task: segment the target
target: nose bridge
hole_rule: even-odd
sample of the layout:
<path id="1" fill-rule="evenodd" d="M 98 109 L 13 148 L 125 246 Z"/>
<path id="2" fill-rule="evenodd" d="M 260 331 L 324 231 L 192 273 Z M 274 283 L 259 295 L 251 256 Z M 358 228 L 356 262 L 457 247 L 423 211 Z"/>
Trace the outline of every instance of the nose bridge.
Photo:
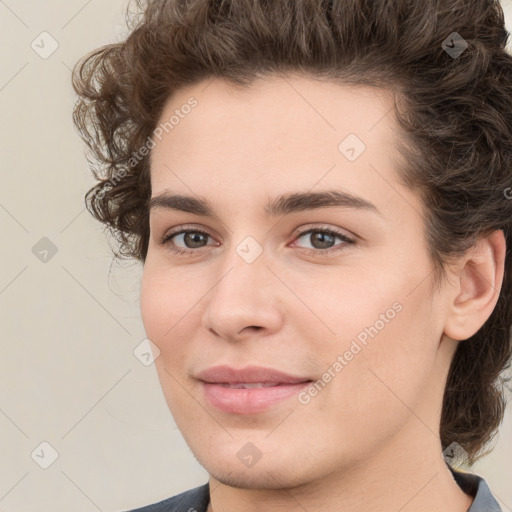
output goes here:
<path id="1" fill-rule="evenodd" d="M 280 321 L 280 313 L 277 307 L 275 292 L 271 292 L 273 275 L 267 267 L 267 260 L 261 248 L 259 250 L 254 240 L 243 240 L 224 260 L 217 278 L 211 290 L 206 299 L 206 306 L 203 312 L 203 325 L 206 329 L 215 331 L 219 335 L 233 340 L 247 327 L 255 327 L 273 330 L 277 328 Z"/>
<path id="2" fill-rule="evenodd" d="M 222 261 L 219 275 L 219 279 L 212 292 L 218 295 L 226 295 L 226 298 L 239 296 L 241 297 L 251 295 L 250 300 L 257 300 L 258 290 L 263 291 L 264 286 L 270 272 L 267 266 L 268 262 L 268 258 L 263 246 L 251 235 L 243 237 L 238 237 L 238 242 L 233 242 L 225 254 L 219 257 Z M 254 289 L 259 285 L 258 289 Z"/>

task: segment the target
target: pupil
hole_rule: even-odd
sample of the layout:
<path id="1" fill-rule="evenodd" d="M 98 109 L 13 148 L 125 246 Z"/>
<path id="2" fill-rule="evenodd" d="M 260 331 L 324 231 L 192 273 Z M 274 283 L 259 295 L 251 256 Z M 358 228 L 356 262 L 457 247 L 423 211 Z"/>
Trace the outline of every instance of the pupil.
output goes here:
<path id="1" fill-rule="evenodd" d="M 201 245 L 195 245 L 197 241 L 200 244 L 201 240 L 204 236 L 203 234 L 199 233 L 187 233 L 185 236 L 185 242 L 188 247 L 190 242 L 192 245 L 192 247 L 196 247 Z"/>
<path id="2" fill-rule="evenodd" d="M 313 234 L 312 232 L 313 241 L 313 245 L 317 248 L 329 248 L 333 238 L 331 235 L 320 232 L 314 232 Z M 314 242 L 317 242 L 316 241 L 320 242 L 320 247 L 317 247 L 317 246 Z"/>

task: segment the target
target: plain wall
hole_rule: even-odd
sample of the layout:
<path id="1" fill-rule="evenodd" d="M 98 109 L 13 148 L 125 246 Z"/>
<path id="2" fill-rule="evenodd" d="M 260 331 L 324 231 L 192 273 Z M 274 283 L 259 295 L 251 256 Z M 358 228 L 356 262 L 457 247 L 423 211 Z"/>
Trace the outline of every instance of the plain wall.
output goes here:
<path id="1" fill-rule="evenodd" d="M 2 184 L 0 191 L 0 229 L 2 234 L 0 272 L 0 327 L 1 331 L 0 383 L 0 511 L 26 512 L 116 511 L 152 503 L 208 481 L 206 473 L 195 460 L 176 427 L 163 398 L 154 366 L 144 366 L 132 353 L 145 337 L 138 304 L 140 266 L 114 264 L 103 230 L 84 209 L 83 195 L 93 182 L 84 154 L 84 146 L 72 126 L 71 113 L 75 99 L 70 82 L 70 70 L 79 57 L 100 45 L 120 40 L 125 32 L 124 19 L 125 0 L 72 0 L 62 1 L 8 0 L 0 2 L 0 107 L 2 114 L 0 125 Z M 510 406 L 495 450 L 472 469 L 486 479 L 506 512 L 512 510 L 511 462 L 512 458 L 512 414 Z M 46 470 L 40 466 L 51 462 L 52 446 L 59 456 Z M 503 3 L 511 26 L 512 6 L 510 1 Z M 59 47 L 45 58 L 55 44 Z"/>

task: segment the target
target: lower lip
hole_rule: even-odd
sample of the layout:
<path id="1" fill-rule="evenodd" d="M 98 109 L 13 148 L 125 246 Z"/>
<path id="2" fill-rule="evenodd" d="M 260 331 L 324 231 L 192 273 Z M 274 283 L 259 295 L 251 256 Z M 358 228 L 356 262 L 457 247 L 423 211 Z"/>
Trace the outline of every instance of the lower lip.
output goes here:
<path id="1" fill-rule="evenodd" d="M 285 384 L 269 387 L 242 389 L 231 388 L 212 383 L 201 382 L 206 397 L 211 405 L 224 412 L 238 414 L 250 414 L 264 412 L 276 404 L 292 396 L 297 394 L 311 383 L 311 381 L 292 384 Z"/>

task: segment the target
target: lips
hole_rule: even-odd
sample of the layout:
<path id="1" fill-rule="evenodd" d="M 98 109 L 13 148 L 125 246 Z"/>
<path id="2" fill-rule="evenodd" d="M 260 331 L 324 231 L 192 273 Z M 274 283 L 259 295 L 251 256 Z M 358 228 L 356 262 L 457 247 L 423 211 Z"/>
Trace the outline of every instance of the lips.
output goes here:
<path id="1" fill-rule="evenodd" d="M 224 412 L 235 414 L 252 414 L 265 411 L 282 402 L 299 392 L 311 382 L 311 378 L 290 375 L 271 368 L 253 366 L 237 369 L 226 366 L 215 366 L 200 372 L 196 376 L 202 387 L 206 398 L 210 405 Z"/>
<path id="2" fill-rule="evenodd" d="M 271 385 L 288 384 L 294 384 L 311 380 L 307 377 L 301 377 L 293 376 L 271 368 L 255 366 L 249 366 L 242 369 L 237 369 L 226 366 L 215 366 L 198 373 L 197 379 L 210 383 L 225 384 L 250 383 L 259 383 Z"/>
<path id="3" fill-rule="evenodd" d="M 281 385 L 280 383 L 266 382 L 257 382 L 253 383 L 243 382 L 238 383 L 217 383 L 224 387 L 228 387 L 234 389 L 251 389 Z"/>

